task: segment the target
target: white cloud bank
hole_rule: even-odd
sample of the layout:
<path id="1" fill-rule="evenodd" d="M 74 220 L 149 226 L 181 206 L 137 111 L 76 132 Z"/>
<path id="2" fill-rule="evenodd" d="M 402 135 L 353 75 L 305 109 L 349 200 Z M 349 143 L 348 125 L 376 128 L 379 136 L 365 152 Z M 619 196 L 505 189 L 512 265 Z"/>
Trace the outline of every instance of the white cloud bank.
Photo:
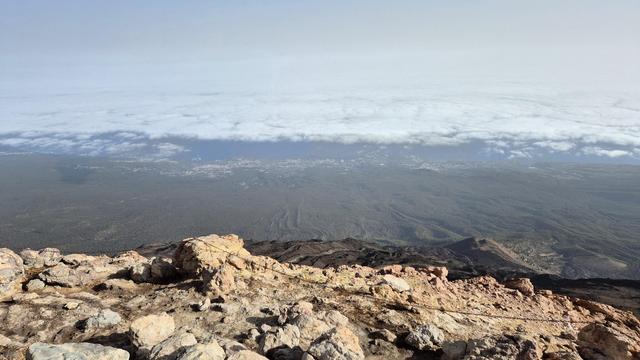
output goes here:
<path id="1" fill-rule="evenodd" d="M 8 94 L 0 98 L 0 145 L 16 146 L 31 143 L 36 146 L 75 147 L 74 141 L 104 133 L 119 132 L 124 139 L 119 147 L 136 147 L 136 137 L 159 139 L 176 136 L 201 139 L 260 141 L 327 141 L 347 143 L 361 142 L 387 144 L 457 145 L 477 141 L 489 142 L 495 148 L 531 146 L 551 152 L 567 152 L 583 145 L 582 154 L 611 157 L 633 156 L 635 148 L 640 148 L 640 97 L 627 93 L 619 95 L 559 91 L 527 85 L 512 85 L 488 88 L 454 88 L 439 87 L 408 90 L 390 90 L 314 93 L 256 92 L 212 93 L 133 91 L 84 92 L 53 94 Z M 514 156 L 524 156 L 528 149 L 520 149 Z M 105 143 L 103 152 L 112 152 Z M 607 144 L 614 148 L 602 148 L 600 144 Z"/>

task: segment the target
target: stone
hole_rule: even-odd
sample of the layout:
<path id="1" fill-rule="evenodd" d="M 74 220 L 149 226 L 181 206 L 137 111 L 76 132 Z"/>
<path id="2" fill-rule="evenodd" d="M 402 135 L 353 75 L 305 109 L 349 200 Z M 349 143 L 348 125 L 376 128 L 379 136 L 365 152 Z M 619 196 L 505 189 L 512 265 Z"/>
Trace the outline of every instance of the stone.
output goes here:
<path id="1" fill-rule="evenodd" d="M 259 344 L 259 349 L 262 354 L 268 354 L 270 350 L 278 347 L 285 346 L 291 348 L 298 346 L 300 339 L 300 331 L 298 327 L 294 325 L 288 324 L 283 327 L 279 327 L 273 332 L 266 332 L 261 338 Z"/>
<path id="2" fill-rule="evenodd" d="M 631 332 L 633 331 L 624 332 L 620 327 L 613 323 L 602 324 L 598 323 L 592 323 L 582 328 L 578 334 L 578 342 L 580 346 L 581 353 L 586 350 L 590 350 L 596 353 L 604 354 L 606 358 L 615 359 L 633 359 L 640 358 L 640 332 Z"/>
<path id="3" fill-rule="evenodd" d="M 32 279 L 25 285 L 25 289 L 29 292 L 31 292 L 41 290 L 45 287 L 45 283 L 42 280 L 38 279 Z"/>
<path id="4" fill-rule="evenodd" d="M 203 291 L 209 296 L 213 297 L 227 294 L 236 288 L 236 285 L 234 275 L 234 271 L 228 266 L 223 265 L 218 268 L 211 269 L 207 269 L 202 272 L 203 282 Z"/>
<path id="5" fill-rule="evenodd" d="M 177 360 L 225 360 L 226 355 L 224 350 L 215 340 L 207 344 L 198 344 L 191 346 L 186 347 L 182 353 L 182 354 L 178 356 Z"/>
<path id="6" fill-rule="evenodd" d="M 236 235 L 217 236 L 216 234 L 202 237 L 186 239 L 181 242 L 174 255 L 174 265 L 187 275 L 192 276 L 200 276 L 205 269 L 212 269 L 218 268 L 225 264 L 230 255 L 236 255 L 243 258 L 250 258 L 251 254 L 245 249 L 243 240 Z"/>
<path id="7" fill-rule="evenodd" d="M 267 360 L 269 359 L 259 354 L 249 350 L 241 350 L 239 351 L 234 353 L 230 355 L 227 359 L 228 360 Z"/>
<path id="8" fill-rule="evenodd" d="M 147 283 L 152 281 L 151 273 L 151 265 L 148 263 L 138 263 L 131 266 L 129 274 L 131 280 L 137 283 Z"/>
<path id="9" fill-rule="evenodd" d="M 409 332 L 405 339 L 406 344 L 416 349 L 424 351 L 425 350 L 437 350 L 444 340 L 444 334 L 439 328 L 430 324 L 422 325 Z"/>
<path id="10" fill-rule="evenodd" d="M 465 359 L 484 360 L 505 360 L 518 359 L 535 360 L 540 359 L 542 354 L 535 341 L 517 335 L 513 336 L 501 335 L 496 337 L 487 337 L 480 339 L 467 342 Z"/>
<path id="11" fill-rule="evenodd" d="M 393 290 L 400 292 L 408 291 L 411 290 L 411 286 L 403 279 L 397 277 L 393 275 L 388 274 L 383 276 L 383 284 L 389 285 Z"/>
<path id="12" fill-rule="evenodd" d="M 128 352 L 124 350 L 92 343 L 75 343 L 55 344 L 35 343 L 28 347 L 27 358 L 31 360 L 128 360 L 130 356 Z"/>
<path id="13" fill-rule="evenodd" d="M 59 249 L 53 248 L 46 248 L 38 251 L 30 249 L 25 249 L 19 253 L 24 262 L 24 266 L 27 268 L 40 268 L 53 266 L 57 264 L 61 261 L 62 257 Z"/>
<path id="14" fill-rule="evenodd" d="M 517 290 L 524 295 L 531 296 L 535 293 L 533 284 L 531 283 L 530 279 L 526 278 L 515 278 L 517 279 L 512 279 L 505 281 L 504 285 L 508 288 Z"/>
<path id="15" fill-rule="evenodd" d="M 211 301 L 209 297 L 205 297 L 204 299 L 196 304 L 194 308 L 198 311 L 202 312 L 207 311 L 211 308 Z"/>
<path id="16" fill-rule="evenodd" d="M 373 339 L 381 339 L 391 343 L 393 343 L 396 341 L 397 337 L 395 334 L 390 331 L 386 329 L 378 329 L 380 330 L 376 330 L 369 333 L 369 337 Z"/>
<path id="17" fill-rule="evenodd" d="M 184 351 L 188 347 L 197 344 L 197 341 L 193 334 L 187 333 L 181 333 L 170 336 L 170 337 L 155 345 L 151 350 L 149 354 L 149 360 L 173 360 L 177 358 L 180 353 Z"/>
<path id="18" fill-rule="evenodd" d="M 8 248 L 0 248 L 0 300 L 4 299 L 8 299 L 20 289 L 20 282 L 24 274 L 24 267 L 22 258 Z"/>
<path id="19" fill-rule="evenodd" d="M 80 279 L 72 268 L 65 264 L 58 264 L 54 266 L 45 270 L 38 275 L 39 278 L 48 285 L 55 285 L 65 287 L 72 287 L 80 285 Z"/>
<path id="20" fill-rule="evenodd" d="M 78 308 L 80 304 L 79 302 L 71 301 L 69 302 L 68 302 L 63 305 L 63 309 L 68 310 L 74 310 Z"/>
<path id="21" fill-rule="evenodd" d="M 175 331 L 175 324 L 173 318 L 169 315 L 165 313 L 155 315 L 154 314 L 141 317 L 133 321 L 130 326 L 130 338 L 132 343 L 139 348 L 150 348 L 163 341 L 169 337 Z"/>
<path id="22" fill-rule="evenodd" d="M 301 345 L 305 347 L 307 346 L 314 340 L 331 329 L 332 327 L 324 321 L 320 320 L 313 316 L 308 314 L 300 314 L 293 319 L 290 323 L 297 326 L 299 328 L 300 332 Z"/>
<path id="23" fill-rule="evenodd" d="M 125 279 L 113 278 L 115 279 L 108 279 L 98 285 L 100 290 L 118 290 L 128 292 L 132 292 L 137 289 L 137 285 L 134 281 Z"/>
<path id="24" fill-rule="evenodd" d="M 325 333 L 313 342 L 310 346 L 307 352 L 313 356 L 316 360 L 357 360 L 364 359 L 364 354 L 360 346 L 357 336 L 348 328 L 344 326 L 338 326 Z"/>
<path id="25" fill-rule="evenodd" d="M 321 316 L 322 320 L 326 321 L 327 323 L 335 326 L 342 325 L 346 325 L 349 323 L 349 319 L 338 311 L 336 310 L 329 310 Z"/>
<path id="26" fill-rule="evenodd" d="M 122 320 L 120 314 L 109 309 L 104 309 L 99 311 L 96 315 L 92 316 L 85 320 L 84 325 L 85 330 L 91 330 L 113 326 L 119 324 Z"/>

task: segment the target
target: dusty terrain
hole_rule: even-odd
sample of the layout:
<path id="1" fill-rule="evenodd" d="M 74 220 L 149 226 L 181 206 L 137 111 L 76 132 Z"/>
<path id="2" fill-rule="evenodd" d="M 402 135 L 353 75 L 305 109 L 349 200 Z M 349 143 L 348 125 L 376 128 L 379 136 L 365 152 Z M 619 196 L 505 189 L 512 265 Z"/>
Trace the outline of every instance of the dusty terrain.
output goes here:
<path id="1" fill-rule="evenodd" d="M 269 257 L 251 255 L 237 235 L 211 236 L 182 240 L 170 257 L 147 258 L 131 250 L 114 257 L 77 254 L 64 255 L 55 249 L 13 251 L 0 249 L 0 318 L 4 325 L 0 332 L 0 358 L 12 359 L 304 359 L 568 359 L 640 359 L 640 322 L 633 314 L 602 304 L 535 289 L 529 280 L 524 278 L 510 279 L 501 283 L 488 276 L 449 281 L 447 268 L 389 265 L 376 268 L 357 265 L 322 268 L 280 262 Z"/>

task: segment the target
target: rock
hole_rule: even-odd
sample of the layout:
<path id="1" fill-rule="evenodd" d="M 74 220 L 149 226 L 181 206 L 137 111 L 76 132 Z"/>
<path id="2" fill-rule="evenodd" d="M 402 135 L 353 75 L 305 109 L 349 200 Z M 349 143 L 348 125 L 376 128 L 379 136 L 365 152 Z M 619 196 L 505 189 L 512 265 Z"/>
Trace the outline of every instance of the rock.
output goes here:
<path id="1" fill-rule="evenodd" d="M 207 311 L 211 308 L 211 302 L 210 298 L 206 297 L 205 298 L 205 299 L 195 304 L 194 308 L 198 311 L 202 312 Z"/>
<path id="2" fill-rule="evenodd" d="M 313 304 L 305 301 L 299 301 L 280 312 L 280 315 L 277 321 L 281 324 L 285 324 L 288 320 L 293 319 L 299 315 L 303 314 L 308 315 L 313 314 Z"/>
<path id="3" fill-rule="evenodd" d="M 397 337 L 395 334 L 390 331 L 386 329 L 379 329 L 381 330 L 376 330 L 369 333 L 369 337 L 373 339 L 381 339 L 391 343 L 393 343 L 396 341 Z"/>
<path id="4" fill-rule="evenodd" d="M 482 360 L 504 360 L 519 359 L 534 360 L 541 359 L 541 352 L 535 341 L 518 336 L 509 336 L 504 335 L 496 337 L 488 337 L 481 339 L 468 341 L 466 348 L 466 355 L 465 359 Z"/>
<path id="5" fill-rule="evenodd" d="M 178 272 L 174 265 L 172 263 L 171 259 L 163 258 L 154 258 L 150 265 L 150 272 L 151 280 L 156 283 L 166 283 L 177 278 Z"/>
<path id="6" fill-rule="evenodd" d="M 226 356 L 224 350 L 217 342 L 213 341 L 213 342 L 206 344 L 198 344 L 191 346 L 186 347 L 182 353 L 182 354 L 178 356 L 177 360 L 224 360 Z"/>
<path id="7" fill-rule="evenodd" d="M 40 268 L 53 266 L 57 264 L 61 261 L 62 257 L 59 249 L 53 248 L 46 248 L 41 250 L 37 251 L 36 250 L 26 249 L 20 252 L 20 255 L 24 262 L 25 268 Z"/>
<path id="8" fill-rule="evenodd" d="M 383 283 L 390 286 L 393 290 L 400 292 L 408 291 L 411 290 L 411 286 L 403 279 L 397 277 L 393 275 L 388 274 L 383 276 Z"/>
<path id="9" fill-rule="evenodd" d="M 298 346 L 300 339 L 300 331 L 298 327 L 294 325 L 288 324 L 283 327 L 278 328 L 273 332 L 267 332 L 260 338 L 259 349 L 262 354 L 268 354 L 270 350 L 278 347 L 285 346 L 291 348 Z"/>
<path id="10" fill-rule="evenodd" d="M 267 360 L 269 359 L 259 354 L 249 350 L 241 350 L 239 351 L 234 353 L 230 355 L 227 359 L 228 360 Z"/>
<path id="11" fill-rule="evenodd" d="M 424 351 L 425 350 L 437 350 L 444 340 L 444 335 L 439 328 L 430 324 L 422 325 L 409 332 L 405 339 L 406 344 L 416 349 Z"/>
<path id="12" fill-rule="evenodd" d="M 357 336 L 345 326 L 339 326 L 327 332 L 314 341 L 310 346 L 307 352 L 313 356 L 316 360 L 349 360 L 364 359 L 364 354 L 360 346 Z"/>
<path id="13" fill-rule="evenodd" d="M 308 346 L 311 342 L 317 338 L 331 329 L 332 327 L 324 321 L 320 320 L 313 316 L 308 314 L 300 314 L 291 320 L 291 324 L 295 325 L 299 328 L 300 332 L 301 345 L 304 347 Z"/>
<path id="14" fill-rule="evenodd" d="M 168 338 L 175 331 L 175 324 L 173 318 L 165 312 L 157 315 L 150 315 L 144 316 L 133 321 L 130 326 L 130 334 L 131 342 L 136 346 L 140 348 L 150 348 Z"/>
<path id="15" fill-rule="evenodd" d="M 321 317 L 321 319 L 325 321 L 329 324 L 336 326 L 341 325 L 346 325 L 349 323 L 349 319 L 345 316 L 336 310 L 331 310 L 324 313 Z"/>
<path id="16" fill-rule="evenodd" d="M 243 258 L 247 258 L 251 257 L 250 253 L 244 249 L 244 242 L 236 235 L 231 234 L 224 236 L 212 235 L 201 237 L 182 240 L 174 255 L 174 263 L 181 271 L 190 276 L 200 276 L 205 269 L 213 269 L 218 268 L 227 262 L 228 257 L 233 254 Z"/>
<path id="17" fill-rule="evenodd" d="M 113 326 L 119 324 L 122 320 L 120 314 L 109 309 L 104 309 L 100 311 L 96 315 L 92 316 L 85 320 L 84 325 L 85 330 L 91 330 Z"/>
<path id="18" fill-rule="evenodd" d="M 139 283 L 146 283 L 151 282 L 152 278 L 151 275 L 151 265 L 148 263 L 138 263 L 131 266 L 129 275 L 132 281 Z"/>
<path id="19" fill-rule="evenodd" d="M 149 355 L 149 360 L 172 360 L 177 359 L 178 355 L 184 351 L 189 346 L 196 345 L 197 341 L 193 334 L 187 333 L 181 333 L 172 336 L 153 346 Z"/>
<path id="20" fill-rule="evenodd" d="M 226 294 L 230 292 L 236 288 L 236 285 L 233 270 L 228 266 L 223 265 L 218 268 L 203 270 L 202 274 L 203 280 L 203 291 L 209 296 L 218 296 Z"/>
<path id="21" fill-rule="evenodd" d="M 25 289 L 29 292 L 37 291 L 42 289 L 45 287 L 45 283 L 39 279 L 32 279 L 25 285 Z"/>
<path id="22" fill-rule="evenodd" d="M 63 305 L 63 309 L 68 310 L 74 310 L 78 308 L 80 304 L 79 302 L 71 301 L 69 302 L 68 302 Z"/>
<path id="23" fill-rule="evenodd" d="M 63 264 L 58 264 L 54 266 L 45 270 L 38 275 L 39 278 L 48 285 L 55 285 L 65 287 L 72 287 L 80 285 L 80 280 L 76 272 L 67 265 Z"/>
<path id="24" fill-rule="evenodd" d="M 504 285 L 508 288 L 513 289 L 520 291 L 523 295 L 530 296 L 534 294 L 534 287 L 529 278 L 517 278 L 516 279 L 512 279 L 505 281 Z"/>
<path id="25" fill-rule="evenodd" d="M 105 256 L 101 258 L 99 257 L 83 254 L 69 254 L 62 257 L 61 262 L 67 265 L 74 267 L 81 265 L 86 265 L 93 264 L 100 260 L 106 263 L 108 261 Z"/>
<path id="26" fill-rule="evenodd" d="M 116 279 L 108 279 L 98 285 L 99 290 L 117 290 L 129 292 L 136 290 L 137 284 L 131 280 L 114 278 Z"/>
<path id="27" fill-rule="evenodd" d="M 397 275 L 401 274 L 403 269 L 402 265 L 396 264 L 392 265 L 388 265 L 381 268 L 379 272 L 382 274 L 390 274 Z"/>
<path id="28" fill-rule="evenodd" d="M 592 323 L 582 328 L 578 334 L 581 355 L 584 352 L 604 354 L 606 358 L 615 359 L 635 359 L 640 358 L 640 331 L 633 332 L 629 331 L 625 333 L 620 327 L 613 323 L 604 324 L 596 323 Z"/>
<path id="29" fill-rule="evenodd" d="M 0 300 L 9 298 L 20 289 L 20 282 L 24 274 L 24 267 L 22 258 L 9 249 L 5 248 L 0 248 Z"/>
<path id="30" fill-rule="evenodd" d="M 27 358 L 31 360 L 129 360 L 129 353 L 124 350 L 92 343 L 67 343 L 58 345 L 41 343 L 33 343 L 28 349 Z"/>

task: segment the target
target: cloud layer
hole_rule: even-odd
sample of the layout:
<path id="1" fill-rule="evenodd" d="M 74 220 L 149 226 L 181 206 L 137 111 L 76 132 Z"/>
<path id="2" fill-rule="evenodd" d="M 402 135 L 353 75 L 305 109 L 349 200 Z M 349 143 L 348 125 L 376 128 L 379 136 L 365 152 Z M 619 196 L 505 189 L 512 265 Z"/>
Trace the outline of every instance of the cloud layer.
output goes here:
<path id="1" fill-rule="evenodd" d="M 133 91 L 117 91 L 5 96 L 1 98 L 0 145 L 19 147 L 53 148 L 96 151 L 107 155 L 149 145 L 143 139 L 153 139 L 156 147 L 164 138 L 175 137 L 215 140 L 273 141 L 281 140 L 355 143 L 443 145 L 453 146 L 478 141 L 485 142 L 490 150 L 498 153 L 516 151 L 507 155 L 514 157 L 526 157 L 540 149 L 554 153 L 575 152 L 593 156 L 612 157 L 637 156 L 640 148 L 640 97 L 628 93 L 612 95 L 608 94 L 566 92 L 524 84 L 508 84 L 486 88 L 468 86 L 449 89 L 445 86 L 406 90 L 393 89 L 372 91 L 330 92 L 252 92 L 212 93 Z M 99 136 L 107 133 L 120 133 L 117 146 Z"/>

